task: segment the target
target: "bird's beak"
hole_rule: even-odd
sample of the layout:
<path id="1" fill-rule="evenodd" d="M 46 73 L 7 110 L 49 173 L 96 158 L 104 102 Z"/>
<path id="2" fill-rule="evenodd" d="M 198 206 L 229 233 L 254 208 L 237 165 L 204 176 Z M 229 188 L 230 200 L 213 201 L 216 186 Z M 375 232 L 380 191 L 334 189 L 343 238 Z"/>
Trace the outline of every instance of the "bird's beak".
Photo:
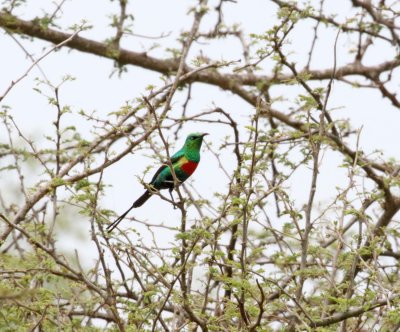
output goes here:
<path id="1" fill-rule="evenodd" d="M 203 137 L 210 134 L 206 133 L 203 133 L 201 136 Z"/>

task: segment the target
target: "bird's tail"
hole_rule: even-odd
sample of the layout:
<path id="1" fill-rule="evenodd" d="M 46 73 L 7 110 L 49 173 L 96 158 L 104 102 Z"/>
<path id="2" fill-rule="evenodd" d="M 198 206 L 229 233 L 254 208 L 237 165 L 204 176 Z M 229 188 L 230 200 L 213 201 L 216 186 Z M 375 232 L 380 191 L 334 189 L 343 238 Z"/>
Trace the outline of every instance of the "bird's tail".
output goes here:
<path id="1" fill-rule="evenodd" d="M 118 225 L 133 208 L 136 208 L 141 206 L 151 197 L 152 193 L 148 190 L 146 190 L 143 195 L 138 198 L 127 211 L 126 211 L 121 215 L 111 224 L 107 227 L 107 231 L 110 232 L 115 229 Z"/>
<path id="2" fill-rule="evenodd" d="M 148 190 L 146 190 L 142 196 L 141 196 L 133 203 L 132 208 L 136 208 L 141 206 L 151 197 L 152 193 Z"/>

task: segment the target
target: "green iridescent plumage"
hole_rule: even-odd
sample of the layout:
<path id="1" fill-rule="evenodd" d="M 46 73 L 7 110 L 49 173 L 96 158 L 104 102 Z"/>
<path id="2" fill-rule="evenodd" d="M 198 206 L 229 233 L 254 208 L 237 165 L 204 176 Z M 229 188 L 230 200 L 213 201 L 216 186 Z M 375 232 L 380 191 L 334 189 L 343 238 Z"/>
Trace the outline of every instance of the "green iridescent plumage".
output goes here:
<path id="1" fill-rule="evenodd" d="M 200 160 L 200 149 L 202 145 L 203 139 L 206 134 L 202 133 L 192 133 L 186 137 L 184 146 L 171 157 L 171 162 L 174 172 L 179 183 L 184 182 L 195 170 Z M 165 163 L 157 170 L 149 184 L 153 190 L 168 189 L 172 199 L 172 192 L 175 182 L 170 167 Z M 111 224 L 107 227 L 108 231 L 112 231 L 125 217 L 132 209 L 142 206 L 151 196 L 153 194 L 151 190 L 147 189 L 144 194 L 135 201 L 130 208 L 119 217 Z"/>

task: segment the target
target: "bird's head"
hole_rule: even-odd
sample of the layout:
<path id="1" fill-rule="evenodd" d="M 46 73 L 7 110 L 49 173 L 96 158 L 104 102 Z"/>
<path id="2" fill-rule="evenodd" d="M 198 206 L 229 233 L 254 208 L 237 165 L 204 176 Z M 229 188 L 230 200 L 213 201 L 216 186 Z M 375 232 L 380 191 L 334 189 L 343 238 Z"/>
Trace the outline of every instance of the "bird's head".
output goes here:
<path id="1" fill-rule="evenodd" d="M 187 136 L 185 143 L 185 147 L 191 149 L 200 149 L 203 141 L 204 136 L 208 135 L 208 133 L 192 133 Z"/>

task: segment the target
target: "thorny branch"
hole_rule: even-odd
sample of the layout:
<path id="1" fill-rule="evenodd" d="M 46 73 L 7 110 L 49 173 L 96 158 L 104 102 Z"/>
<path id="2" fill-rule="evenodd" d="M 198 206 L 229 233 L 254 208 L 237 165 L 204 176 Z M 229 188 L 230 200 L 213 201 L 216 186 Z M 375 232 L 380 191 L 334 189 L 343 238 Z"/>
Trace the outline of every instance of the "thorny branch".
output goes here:
<path id="1" fill-rule="evenodd" d="M 397 160 L 364 151 L 363 129 L 351 127 L 351 108 L 333 87 L 334 83 L 354 98 L 352 85 L 363 91 L 376 91 L 382 98 L 382 108 L 400 109 L 400 103 L 394 88 L 398 83 L 399 9 L 397 4 L 384 1 L 351 1 L 349 14 L 328 11 L 325 0 L 316 0 L 310 3 L 276 0 L 266 1 L 274 15 L 270 26 L 264 23 L 262 33 L 253 33 L 244 25 L 230 24 L 229 13 L 242 4 L 236 0 L 200 1 L 187 12 L 194 17 L 192 26 L 167 34 L 160 31 L 160 44 L 141 52 L 131 40 L 137 27 L 128 23 L 141 12 L 128 0 L 115 1 L 118 13 L 112 17 L 110 37 L 91 39 L 84 36 L 86 26 L 71 34 L 61 21 L 69 2 L 59 1 L 36 19 L 18 11 L 31 1 L 6 1 L 0 15 L 0 26 L 30 60 L 24 74 L 7 85 L 0 102 L 42 61 L 55 51 L 72 50 L 112 60 L 120 70 L 132 65 L 160 74 L 163 82 L 152 85 L 140 97 L 134 96 L 111 115 L 75 111 L 69 106 L 64 84 L 53 84 L 43 69 L 41 86 L 51 91 L 47 97 L 52 111 L 52 135 L 45 146 L 18 122 L 15 109 L 2 103 L 0 115 L 5 139 L 0 142 L 0 177 L 1 186 L 0 195 L 1 221 L 0 314 L 7 324 L 15 321 L 15 308 L 24 313 L 23 323 L 32 330 L 45 330 L 48 324 L 68 329 L 96 327 L 99 321 L 105 329 L 168 331 L 188 330 L 192 331 L 282 329 L 293 331 L 324 327 L 335 330 L 398 330 L 399 303 L 397 298 L 400 250 L 398 212 L 400 208 L 398 189 L 400 167 Z M 107 208 L 109 173 L 122 158 L 131 155 L 135 169 L 138 154 L 165 157 L 170 168 L 170 146 L 183 139 L 185 129 L 206 126 L 213 138 L 202 152 L 202 169 L 184 187 L 175 186 L 179 199 L 176 212 L 171 206 L 159 213 L 156 201 L 153 215 L 131 217 L 129 225 L 108 236 L 103 228 L 116 213 Z M 81 229 L 96 256 L 87 268 L 86 253 L 75 249 L 77 241 L 69 241 L 69 229 Z M 55 44 L 38 58 L 29 53 L 22 36 Z M 67 113 L 78 123 L 85 119 L 94 129 L 87 133 L 68 125 Z M 215 55 L 211 45 L 228 45 L 233 40 L 237 49 L 233 52 L 227 47 Z M 293 48 L 292 41 L 299 35 L 304 36 L 304 49 Z M 344 38 L 329 40 L 327 32 L 340 31 Z M 72 255 L 60 245 L 66 238 L 74 250 Z M 369 61 L 369 55 L 379 49 L 390 50 L 376 55 L 376 62 Z M 335 186 L 328 186 L 330 177 L 338 177 Z M 345 106 L 346 115 L 337 111 L 337 106 Z M 332 174 L 332 165 L 345 171 Z M 176 204 L 160 194 L 165 203 Z M 257 10 L 255 3 L 247 10 Z M 333 63 L 324 60 L 332 55 Z"/>

